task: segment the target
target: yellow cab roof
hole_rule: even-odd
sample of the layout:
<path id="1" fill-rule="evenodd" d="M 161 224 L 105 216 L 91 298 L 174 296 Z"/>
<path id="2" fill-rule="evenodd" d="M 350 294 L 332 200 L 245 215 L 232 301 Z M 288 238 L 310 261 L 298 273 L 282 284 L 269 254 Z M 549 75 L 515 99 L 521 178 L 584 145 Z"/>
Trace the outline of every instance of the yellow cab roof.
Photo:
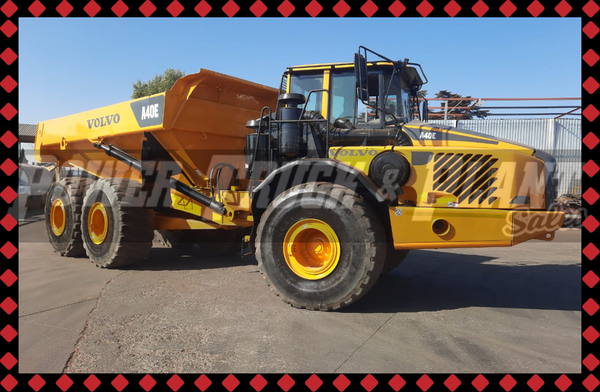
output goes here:
<path id="1" fill-rule="evenodd" d="M 355 63 L 345 62 L 337 62 L 335 63 L 328 63 L 312 64 L 300 65 L 288 67 L 288 70 L 315 70 L 319 69 L 342 68 L 353 68 Z M 369 66 L 376 65 L 393 65 L 389 62 L 378 62 L 374 63 L 370 62 L 368 64 Z"/>

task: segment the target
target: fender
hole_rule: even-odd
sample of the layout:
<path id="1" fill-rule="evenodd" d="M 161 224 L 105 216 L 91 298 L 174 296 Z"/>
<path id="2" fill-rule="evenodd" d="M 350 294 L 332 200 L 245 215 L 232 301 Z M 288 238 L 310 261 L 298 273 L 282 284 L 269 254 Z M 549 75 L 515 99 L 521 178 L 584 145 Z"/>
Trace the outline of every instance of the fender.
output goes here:
<path id="1" fill-rule="evenodd" d="M 341 185 L 355 191 L 370 202 L 391 204 L 397 201 L 385 196 L 378 188 L 376 184 L 362 172 L 346 164 L 329 159 L 298 159 L 275 170 L 257 187 L 253 190 L 251 207 L 254 223 L 250 243 L 253 244 L 257 226 L 264 212 L 270 203 L 280 194 L 294 186 L 310 182 L 326 182 Z"/>

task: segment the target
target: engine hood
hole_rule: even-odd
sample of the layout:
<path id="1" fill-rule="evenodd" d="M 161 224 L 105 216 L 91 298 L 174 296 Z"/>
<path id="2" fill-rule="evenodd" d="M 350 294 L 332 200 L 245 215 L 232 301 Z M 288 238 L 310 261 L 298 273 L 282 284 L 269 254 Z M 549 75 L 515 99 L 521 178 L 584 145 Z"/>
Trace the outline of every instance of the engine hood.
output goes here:
<path id="1" fill-rule="evenodd" d="M 403 129 L 406 133 L 412 139 L 413 145 L 430 146 L 469 147 L 483 148 L 504 149 L 516 151 L 530 155 L 535 155 L 535 148 L 512 141 L 464 129 L 442 125 L 427 123 L 415 120 L 403 125 Z"/>

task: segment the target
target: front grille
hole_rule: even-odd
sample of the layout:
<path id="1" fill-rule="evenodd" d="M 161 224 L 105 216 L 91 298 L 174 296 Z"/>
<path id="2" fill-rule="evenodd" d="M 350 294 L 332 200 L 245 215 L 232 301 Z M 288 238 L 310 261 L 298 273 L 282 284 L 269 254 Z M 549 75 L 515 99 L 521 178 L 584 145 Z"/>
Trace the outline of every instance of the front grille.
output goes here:
<path id="1" fill-rule="evenodd" d="M 457 197 L 459 203 L 466 201 L 470 204 L 476 201 L 481 205 L 486 199 L 490 205 L 496 198 L 492 197 L 497 188 L 492 186 L 498 179 L 495 175 L 499 169 L 493 166 L 499 161 L 491 155 L 475 154 L 469 154 L 437 153 L 434 158 L 434 183 L 433 187 L 435 191 L 450 193 Z"/>

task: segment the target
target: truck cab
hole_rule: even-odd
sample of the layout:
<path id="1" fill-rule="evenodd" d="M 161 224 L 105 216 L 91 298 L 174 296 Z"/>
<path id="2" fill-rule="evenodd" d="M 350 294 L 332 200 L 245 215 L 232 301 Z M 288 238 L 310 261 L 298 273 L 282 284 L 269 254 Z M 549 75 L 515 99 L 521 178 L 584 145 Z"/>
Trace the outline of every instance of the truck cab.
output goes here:
<path id="1" fill-rule="evenodd" d="M 408 123 L 417 117 L 417 92 L 423 82 L 415 68 L 384 61 L 367 63 L 368 71 L 365 93 L 361 100 L 357 93 L 357 77 L 354 63 L 341 63 L 297 66 L 289 67 L 284 76 L 284 84 L 286 93 L 295 93 L 310 97 L 304 109 L 318 111 L 327 119 L 332 122 L 338 119 L 347 120 L 356 127 L 365 127 L 380 128 L 398 123 Z"/>

